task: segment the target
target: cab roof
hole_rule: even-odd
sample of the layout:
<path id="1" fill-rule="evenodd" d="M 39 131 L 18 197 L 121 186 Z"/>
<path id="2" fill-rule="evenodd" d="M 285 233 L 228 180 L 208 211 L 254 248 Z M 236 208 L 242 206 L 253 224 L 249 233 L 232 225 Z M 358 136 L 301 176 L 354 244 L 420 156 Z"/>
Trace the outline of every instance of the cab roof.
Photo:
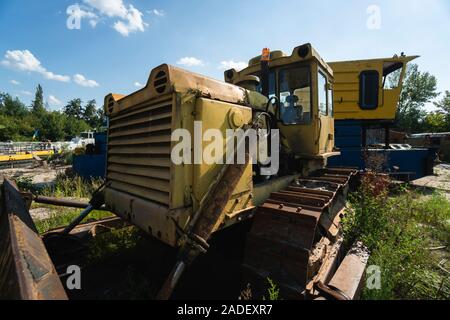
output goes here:
<path id="1" fill-rule="evenodd" d="M 304 61 L 316 61 L 329 75 L 333 76 L 333 70 L 318 53 L 310 43 L 307 43 L 302 45 L 295 47 L 290 55 L 285 54 L 282 50 L 271 51 L 270 56 L 270 67 L 276 67 Z M 234 82 L 233 80 L 241 78 L 246 75 L 260 71 L 260 63 L 262 55 L 259 55 L 249 60 L 249 66 L 243 70 L 239 71 L 232 69 L 225 71 L 225 78 L 227 82 Z"/>

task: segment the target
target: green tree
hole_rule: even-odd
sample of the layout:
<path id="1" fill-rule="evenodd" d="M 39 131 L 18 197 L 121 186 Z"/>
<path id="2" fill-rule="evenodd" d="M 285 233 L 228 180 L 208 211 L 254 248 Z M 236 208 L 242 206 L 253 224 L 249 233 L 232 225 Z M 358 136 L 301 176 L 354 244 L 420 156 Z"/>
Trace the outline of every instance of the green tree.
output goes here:
<path id="1" fill-rule="evenodd" d="M 84 108 L 83 120 L 93 129 L 97 129 L 97 130 L 103 126 L 106 119 L 103 108 L 97 108 L 96 104 L 96 100 L 91 100 L 90 99 Z"/>
<path id="2" fill-rule="evenodd" d="M 70 139 L 78 135 L 82 132 L 90 129 L 90 125 L 82 119 L 86 118 L 92 125 L 99 126 L 101 112 L 95 108 L 95 100 L 92 100 L 87 104 L 88 110 L 87 115 L 81 106 L 81 99 L 75 99 L 69 102 L 64 111 L 64 113 L 57 111 L 50 112 L 46 110 L 43 100 L 43 88 L 38 84 L 36 92 L 35 98 L 31 106 L 31 110 L 22 103 L 19 98 L 13 98 L 9 93 L 0 93 L 0 141 L 6 141 L 10 140 L 17 141 L 31 141 L 35 131 L 39 130 L 38 140 L 50 140 L 54 141 Z"/>
<path id="3" fill-rule="evenodd" d="M 67 105 L 64 108 L 64 112 L 69 118 L 71 117 L 79 120 L 84 118 L 83 117 L 84 111 L 82 105 L 82 101 L 80 98 L 76 98 L 69 101 Z"/>
<path id="4" fill-rule="evenodd" d="M 32 131 L 33 131 L 32 124 L 34 120 L 26 106 L 17 97 L 13 98 L 9 93 L 0 93 L 0 140 L 5 141 L 12 140 L 17 141 L 28 140 Z"/>
<path id="5" fill-rule="evenodd" d="M 81 132 L 88 131 L 90 128 L 88 124 L 83 120 L 75 119 L 76 118 L 67 117 L 65 123 L 64 130 L 65 136 L 65 140 L 69 140 L 74 137 L 79 136 Z"/>
<path id="6" fill-rule="evenodd" d="M 100 109 L 97 109 L 98 124 L 97 128 L 98 128 L 102 127 L 106 125 L 106 116 L 104 111 L 103 108 L 98 108 Z"/>
<path id="7" fill-rule="evenodd" d="M 57 111 L 53 111 L 48 113 L 42 120 L 41 137 L 42 140 L 60 141 L 65 139 L 65 128 L 67 120 L 67 117 L 63 114 Z"/>
<path id="8" fill-rule="evenodd" d="M 434 104 L 438 109 L 441 113 L 442 112 L 445 118 L 445 127 L 442 131 L 450 131 L 450 91 L 445 91 L 444 97 L 440 100 L 439 101 L 434 103 Z"/>
<path id="9" fill-rule="evenodd" d="M 434 112 L 431 112 L 426 115 L 424 119 L 424 131 L 433 133 L 442 132 L 446 131 L 448 126 L 447 117 L 445 113 L 438 111 Z"/>
<path id="10" fill-rule="evenodd" d="M 84 121 L 89 124 L 89 125 L 92 129 L 96 129 L 99 125 L 99 121 L 100 121 L 98 116 L 96 104 L 96 100 L 95 99 L 93 100 L 89 100 L 84 109 L 83 118 Z"/>
<path id="11" fill-rule="evenodd" d="M 426 112 L 424 109 L 425 104 L 438 96 L 438 94 L 436 90 L 437 82 L 436 78 L 428 72 L 420 72 L 417 64 L 412 64 L 408 66 L 404 82 L 403 89 L 400 96 L 397 113 L 398 126 L 399 128 L 408 132 L 419 132 L 423 130 L 424 120 L 426 116 Z"/>
<path id="12" fill-rule="evenodd" d="M 0 114 L 0 141 L 7 141 L 11 140 L 16 141 L 30 141 L 34 130 L 31 124 L 31 120 L 26 119 L 30 117 L 21 118 L 19 122 L 17 117 L 4 115 Z"/>
<path id="13" fill-rule="evenodd" d="M 36 86 L 35 98 L 32 102 L 31 107 L 33 114 L 34 114 L 39 117 L 44 115 L 46 111 L 44 104 L 43 89 L 42 87 L 39 83 L 37 87 Z"/>
<path id="14" fill-rule="evenodd" d="M 26 106 L 17 97 L 13 98 L 10 94 L 4 93 L 0 93 L 0 113 L 5 115 L 17 117 L 21 117 L 25 116 L 28 112 L 28 110 Z"/>

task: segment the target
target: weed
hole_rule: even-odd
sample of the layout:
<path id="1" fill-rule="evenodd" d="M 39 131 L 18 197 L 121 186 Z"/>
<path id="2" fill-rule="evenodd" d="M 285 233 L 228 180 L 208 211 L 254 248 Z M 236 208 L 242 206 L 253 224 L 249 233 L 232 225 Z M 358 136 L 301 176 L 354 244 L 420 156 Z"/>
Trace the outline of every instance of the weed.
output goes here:
<path id="1" fill-rule="evenodd" d="M 239 298 L 239 300 L 249 301 L 252 300 L 253 296 L 252 289 L 251 290 L 251 285 L 248 283 L 246 287 L 241 292 Z"/>
<path id="2" fill-rule="evenodd" d="M 20 190 L 28 192 L 32 192 L 36 191 L 36 189 L 33 183 L 33 179 L 31 177 L 27 177 L 23 176 L 22 177 L 16 178 L 15 181 L 17 186 Z"/>
<path id="3" fill-rule="evenodd" d="M 280 291 L 278 287 L 275 283 L 271 278 L 267 278 L 267 281 L 269 285 L 267 290 L 268 296 L 268 300 L 272 301 L 279 300 L 280 300 Z M 266 299 L 266 297 L 263 298 Z"/>
<path id="4" fill-rule="evenodd" d="M 57 153 L 52 155 L 48 158 L 48 162 L 52 164 L 59 165 L 72 165 L 73 163 L 73 151 L 65 150 L 64 149 L 61 153 Z"/>
<path id="5" fill-rule="evenodd" d="M 36 228 L 40 234 L 42 234 L 52 229 L 66 226 L 70 224 L 81 212 L 80 210 L 68 209 L 59 208 L 57 212 L 53 213 L 50 217 L 42 220 L 35 221 Z M 111 212 L 93 210 L 89 215 L 84 222 L 98 220 L 112 216 Z"/>
<path id="6" fill-rule="evenodd" d="M 430 196 L 426 197 L 421 201 L 414 201 L 412 213 L 414 215 L 414 219 L 420 223 L 424 231 L 428 233 L 432 240 L 436 240 L 442 243 L 450 243 L 450 203 L 444 195 L 438 192 L 433 194 Z"/>
<path id="7" fill-rule="evenodd" d="M 90 243 L 90 247 L 88 259 L 90 263 L 95 263 L 100 261 L 113 255 L 135 247 L 136 247 L 139 242 L 142 238 L 142 235 L 139 230 L 134 227 L 129 227 L 121 229 L 113 230 L 107 233 L 101 234 L 94 238 L 92 242 Z"/>
<path id="8" fill-rule="evenodd" d="M 92 194 L 102 185 L 103 181 L 102 179 L 97 179 L 87 180 L 79 176 L 71 177 L 65 174 L 61 173 L 57 175 L 57 176 L 53 185 L 49 187 L 45 187 L 41 192 L 41 194 L 51 196 L 59 197 L 80 198 L 91 198 Z"/>
<path id="9" fill-rule="evenodd" d="M 448 287 L 448 275 L 442 272 L 437 266 L 438 262 L 429 249 L 434 239 L 448 244 L 450 208 L 450 204 L 442 195 L 434 194 L 430 198 L 404 188 L 398 196 L 388 197 L 388 188 L 384 181 L 380 181 L 376 176 L 371 176 L 372 181 L 363 183 L 358 193 L 349 196 L 351 210 L 343 222 L 347 246 L 357 240 L 361 240 L 371 251 L 370 265 L 378 265 L 381 269 L 381 290 L 375 290 L 364 289 L 362 298 L 369 299 L 441 299 L 450 294 Z"/>

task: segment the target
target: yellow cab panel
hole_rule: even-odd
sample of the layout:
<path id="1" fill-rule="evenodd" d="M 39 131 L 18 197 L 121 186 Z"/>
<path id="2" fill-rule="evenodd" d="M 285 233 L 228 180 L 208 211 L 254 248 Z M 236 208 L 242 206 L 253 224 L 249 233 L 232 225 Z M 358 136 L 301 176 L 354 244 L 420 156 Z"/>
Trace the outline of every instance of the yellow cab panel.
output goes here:
<path id="1" fill-rule="evenodd" d="M 377 59 L 333 62 L 328 63 L 333 70 L 335 80 L 334 87 L 334 96 L 335 120 L 394 120 L 407 64 L 418 56 L 402 56 L 404 55 L 391 58 L 383 58 Z"/>

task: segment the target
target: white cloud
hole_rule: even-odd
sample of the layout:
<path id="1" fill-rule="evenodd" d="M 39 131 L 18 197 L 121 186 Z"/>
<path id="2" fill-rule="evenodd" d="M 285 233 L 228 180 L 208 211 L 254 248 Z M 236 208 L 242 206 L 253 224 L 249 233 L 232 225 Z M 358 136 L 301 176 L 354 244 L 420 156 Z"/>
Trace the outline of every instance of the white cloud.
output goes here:
<path id="1" fill-rule="evenodd" d="M 109 17 L 119 17 L 123 18 L 127 15 L 127 10 L 122 0 L 84 0 L 85 3 L 96 9 L 102 14 L 106 15 Z"/>
<path id="2" fill-rule="evenodd" d="M 94 28 L 97 26 L 98 20 L 91 19 L 90 21 L 89 19 L 89 23 L 93 29 Z"/>
<path id="3" fill-rule="evenodd" d="M 194 57 L 184 57 L 180 59 L 179 59 L 177 63 L 177 64 L 189 67 L 196 66 L 202 66 L 204 65 L 203 61 Z"/>
<path id="4" fill-rule="evenodd" d="M 84 0 L 84 3 L 90 6 L 90 10 L 97 10 L 99 14 L 111 18 L 120 18 L 114 23 L 113 28 L 123 36 L 127 36 L 131 33 L 141 31 L 139 32 L 144 32 L 148 24 L 143 21 L 143 13 L 130 4 L 128 7 L 124 4 L 123 0 Z M 91 26 L 95 27 L 97 23 L 97 19 L 90 20 Z"/>
<path id="5" fill-rule="evenodd" d="M 19 82 L 15 80 L 10 80 L 10 83 L 14 85 L 20 85 L 20 82 Z"/>
<path id="6" fill-rule="evenodd" d="M 142 19 L 143 13 L 138 10 L 131 5 L 130 4 L 128 11 L 126 15 L 126 22 L 122 21 L 117 21 L 114 25 L 114 29 L 124 36 L 128 36 L 130 33 L 138 31 L 144 32 L 145 28 L 149 24 L 144 23 Z"/>
<path id="7" fill-rule="evenodd" d="M 135 82 L 134 85 L 136 87 L 143 87 L 144 85 L 139 82 Z"/>
<path id="8" fill-rule="evenodd" d="M 70 82 L 70 78 L 69 76 L 65 76 L 52 73 L 52 72 L 47 71 L 44 73 L 44 77 L 50 80 L 60 81 L 63 82 Z"/>
<path id="9" fill-rule="evenodd" d="M 154 10 L 147 11 L 147 12 L 155 15 L 160 17 L 164 17 L 165 16 L 165 12 L 163 10 L 157 9 L 152 9 Z"/>
<path id="10" fill-rule="evenodd" d="M 58 106 L 62 105 L 62 102 L 53 95 L 49 95 L 48 100 L 49 105 L 52 106 Z"/>
<path id="11" fill-rule="evenodd" d="M 5 55 L 5 59 L 0 63 L 3 65 L 15 69 L 22 71 L 39 73 L 47 79 L 52 80 L 64 82 L 70 82 L 70 77 L 68 76 L 55 74 L 47 70 L 35 56 L 28 50 L 14 50 L 12 51 L 8 50 Z"/>
<path id="12" fill-rule="evenodd" d="M 231 60 L 227 61 L 221 61 L 219 67 L 219 69 L 227 70 L 230 69 L 234 69 L 238 71 L 243 69 L 247 67 L 249 65 L 245 62 L 241 62 L 243 61 L 235 62 L 234 60 Z"/>
<path id="13" fill-rule="evenodd" d="M 16 50 L 12 51 L 7 51 L 5 55 L 5 59 L 1 61 L 1 64 L 7 67 L 18 70 L 28 72 L 32 72 L 40 74 L 45 78 L 51 80 L 65 82 L 70 82 L 71 80 L 70 76 L 56 74 L 52 72 L 47 70 L 35 56 L 28 50 Z M 96 87 L 100 85 L 96 81 L 87 79 L 81 74 L 75 74 L 73 77 L 73 81 L 77 84 L 84 87 Z M 11 80 L 10 82 L 16 85 L 21 84 L 15 80 Z M 24 92 L 21 93 L 25 94 Z"/>
<path id="14" fill-rule="evenodd" d="M 84 87 L 96 87 L 100 85 L 95 81 L 86 79 L 85 76 L 84 76 L 80 74 L 77 74 L 73 76 L 73 81 L 77 84 Z"/>
<path id="15" fill-rule="evenodd" d="M 20 93 L 27 96 L 31 96 L 32 94 L 30 91 L 22 90 Z"/>

